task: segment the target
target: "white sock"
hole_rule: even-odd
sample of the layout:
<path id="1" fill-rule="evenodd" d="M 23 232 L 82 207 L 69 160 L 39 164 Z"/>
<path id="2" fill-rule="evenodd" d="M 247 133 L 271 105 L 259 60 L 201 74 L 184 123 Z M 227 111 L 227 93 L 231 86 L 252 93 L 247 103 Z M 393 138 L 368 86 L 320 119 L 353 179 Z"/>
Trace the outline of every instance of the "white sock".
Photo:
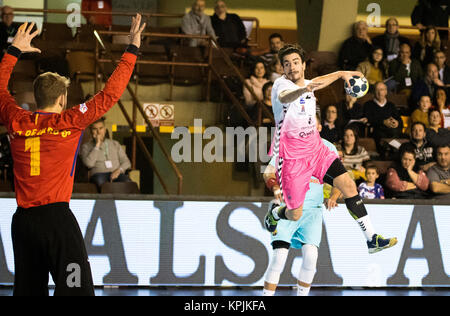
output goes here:
<path id="1" fill-rule="evenodd" d="M 369 241 L 371 241 L 375 232 L 372 224 L 369 215 L 367 215 L 363 217 L 356 220 L 367 239 Z"/>
<path id="2" fill-rule="evenodd" d="M 265 289 L 263 289 L 263 296 L 274 296 L 275 292 L 276 291 L 272 291 Z"/>
<path id="3" fill-rule="evenodd" d="M 312 287 L 305 287 L 298 284 L 297 285 L 297 296 L 308 296 L 310 291 L 310 288 Z"/>

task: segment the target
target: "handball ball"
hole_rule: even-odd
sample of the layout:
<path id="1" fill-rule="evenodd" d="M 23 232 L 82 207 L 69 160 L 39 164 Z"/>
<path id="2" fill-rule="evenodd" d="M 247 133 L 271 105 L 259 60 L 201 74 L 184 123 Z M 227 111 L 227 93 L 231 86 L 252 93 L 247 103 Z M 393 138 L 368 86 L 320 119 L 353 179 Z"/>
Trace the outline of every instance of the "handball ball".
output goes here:
<path id="1" fill-rule="evenodd" d="M 349 87 L 346 81 L 345 84 L 345 90 L 347 94 L 351 96 L 356 98 L 360 98 L 366 95 L 369 89 L 369 84 L 366 78 L 364 77 L 354 76 L 348 81 L 350 82 L 350 86 Z"/>

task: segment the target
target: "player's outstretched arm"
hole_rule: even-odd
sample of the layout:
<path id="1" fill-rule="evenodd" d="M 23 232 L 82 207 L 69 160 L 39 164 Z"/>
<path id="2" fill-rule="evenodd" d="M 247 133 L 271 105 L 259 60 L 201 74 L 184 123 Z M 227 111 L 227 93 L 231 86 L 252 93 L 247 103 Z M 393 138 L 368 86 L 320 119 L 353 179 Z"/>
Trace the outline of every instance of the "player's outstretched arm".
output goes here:
<path id="1" fill-rule="evenodd" d="M 9 124 L 16 113 L 23 110 L 17 106 L 15 99 L 11 95 L 8 90 L 8 83 L 14 67 L 22 53 L 35 52 L 39 54 L 40 50 L 31 46 L 31 41 L 38 33 L 38 31 L 31 33 L 35 23 L 31 23 L 27 29 L 28 23 L 24 23 L 19 29 L 11 45 L 7 50 L 0 64 L 0 122 L 4 124 L 9 128 Z"/>
<path id="2" fill-rule="evenodd" d="M 146 22 L 141 25 L 141 15 L 137 14 L 132 20 L 129 37 L 130 43 L 113 73 L 106 83 L 104 89 L 99 92 L 91 99 L 84 104 L 75 107 L 67 111 L 63 112 L 59 127 L 60 129 L 73 127 L 75 128 L 84 129 L 100 118 L 117 103 L 125 90 L 129 82 L 137 60 L 138 50 L 141 45 L 141 35 L 146 26 Z"/>
<path id="3" fill-rule="evenodd" d="M 317 84 L 314 89 L 315 90 L 319 90 L 324 88 L 330 85 L 336 81 L 340 79 L 343 79 L 349 85 L 350 85 L 349 80 L 354 76 L 364 77 L 364 76 L 361 72 L 355 71 L 339 71 L 326 75 L 314 78 L 311 83 Z"/>

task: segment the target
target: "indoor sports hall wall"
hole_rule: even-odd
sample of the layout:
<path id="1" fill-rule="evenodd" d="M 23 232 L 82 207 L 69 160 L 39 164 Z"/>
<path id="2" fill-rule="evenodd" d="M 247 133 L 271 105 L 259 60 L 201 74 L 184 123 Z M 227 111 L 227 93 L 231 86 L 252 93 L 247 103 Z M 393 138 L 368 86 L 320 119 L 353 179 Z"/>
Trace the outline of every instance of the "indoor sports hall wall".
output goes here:
<path id="1" fill-rule="evenodd" d="M 220 202 L 125 200 L 85 200 L 77 199 L 71 201 L 71 207 L 84 234 L 96 285 L 129 285 L 242 286 L 262 286 L 264 274 L 271 256 L 270 237 L 261 224 L 267 209 L 267 203 L 235 202 Z M 318 272 L 314 282 L 316 286 L 352 286 L 371 287 L 400 286 L 405 287 L 450 286 L 450 205 L 401 205 L 391 200 L 390 204 L 371 204 L 367 206 L 377 231 L 387 237 L 398 236 L 399 244 L 393 248 L 374 255 L 368 255 L 366 243 L 358 226 L 342 206 L 331 212 L 325 211 L 323 236 L 318 263 Z M 14 264 L 10 228 L 12 216 L 16 207 L 15 199 L 2 197 L 0 224 L 0 284 L 9 285 L 13 282 Z M 291 252 L 280 284 L 293 285 L 301 263 L 301 251 Z"/>

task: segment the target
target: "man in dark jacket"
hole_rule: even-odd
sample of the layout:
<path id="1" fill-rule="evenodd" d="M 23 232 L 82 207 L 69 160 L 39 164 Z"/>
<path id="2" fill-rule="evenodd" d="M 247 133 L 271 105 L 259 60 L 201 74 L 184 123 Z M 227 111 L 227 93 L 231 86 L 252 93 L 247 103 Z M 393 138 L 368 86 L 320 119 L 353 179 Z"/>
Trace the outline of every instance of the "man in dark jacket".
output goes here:
<path id="1" fill-rule="evenodd" d="M 0 22 L 0 59 L 8 47 L 12 42 L 13 39 L 16 34 L 20 24 L 16 23 L 13 23 L 14 15 L 13 7 L 5 6 L 1 10 L 1 14 L 2 22 Z"/>
<path id="2" fill-rule="evenodd" d="M 219 42 L 220 46 L 225 47 L 237 48 L 238 47 L 245 47 L 247 43 L 246 29 L 240 17 L 236 14 L 232 14 L 227 12 L 227 8 L 226 3 L 222 0 L 217 0 L 215 7 L 215 14 L 211 18 L 211 22 Z"/>
<path id="3" fill-rule="evenodd" d="M 372 42 L 368 34 L 368 25 L 364 21 L 360 21 L 355 23 L 353 30 L 353 36 L 347 39 L 343 44 L 339 53 L 339 65 L 341 69 L 346 70 L 355 70 L 359 63 L 365 60 L 369 57 L 372 47 Z"/>

